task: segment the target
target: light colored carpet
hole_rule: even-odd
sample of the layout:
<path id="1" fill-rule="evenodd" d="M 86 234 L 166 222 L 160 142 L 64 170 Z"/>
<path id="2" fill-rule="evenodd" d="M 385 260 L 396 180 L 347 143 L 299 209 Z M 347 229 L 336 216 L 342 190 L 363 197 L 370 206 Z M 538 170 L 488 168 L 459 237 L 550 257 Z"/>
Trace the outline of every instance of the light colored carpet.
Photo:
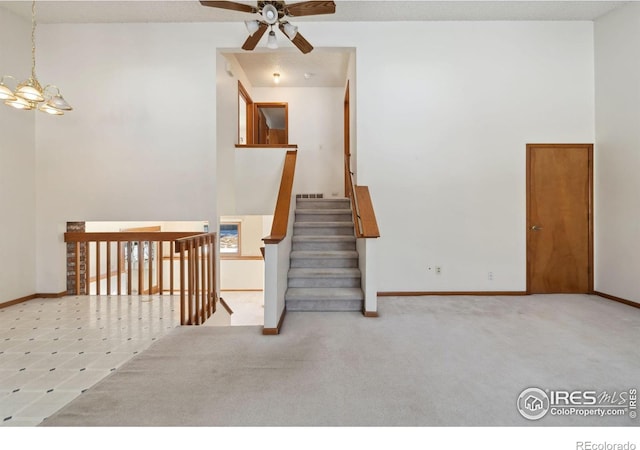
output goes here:
<path id="1" fill-rule="evenodd" d="M 628 417 L 547 417 L 535 422 L 523 419 L 515 408 L 519 392 L 531 386 L 552 389 L 586 389 L 619 391 L 640 385 L 640 310 L 596 297 L 583 295 L 554 295 L 522 297 L 443 297 L 381 298 L 379 302 L 380 318 L 365 318 L 359 313 L 288 313 L 280 336 L 262 336 L 260 327 L 179 327 L 44 422 L 43 426 L 496 426 L 639 425 Z"/>

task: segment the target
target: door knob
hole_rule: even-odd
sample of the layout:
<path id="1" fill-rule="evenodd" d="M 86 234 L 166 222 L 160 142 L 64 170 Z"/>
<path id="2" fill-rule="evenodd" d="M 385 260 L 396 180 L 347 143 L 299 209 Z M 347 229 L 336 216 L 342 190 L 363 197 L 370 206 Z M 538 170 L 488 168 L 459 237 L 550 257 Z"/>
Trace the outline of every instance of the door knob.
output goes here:
<path id="1" fill-rule="evenodd" d="M 543 229 L 544 228 L 536 225 L 533 225 L 531 228 L 532 231 L 539 231 Z"/>

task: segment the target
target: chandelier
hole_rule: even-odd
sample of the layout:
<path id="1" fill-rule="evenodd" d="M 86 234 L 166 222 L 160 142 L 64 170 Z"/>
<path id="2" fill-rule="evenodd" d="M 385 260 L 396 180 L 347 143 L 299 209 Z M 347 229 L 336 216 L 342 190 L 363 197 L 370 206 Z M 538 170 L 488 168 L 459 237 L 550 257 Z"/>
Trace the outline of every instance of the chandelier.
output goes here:
<path id="1" fill-rule="evenodd" d="M 19 83 L 13 91 L 5 84 L 5 80 L 11 79 L 15 82 L 17 81 L 12 75 L 5 75 L 0 78 L 0 100 L 4 101 L 5 105 L 21 110 L 30 110 L 37 109 L 43 112 L 53 115 L 63 115 L 65 111 L 70 111 L 73 109 L 65 100 L 62 96 L 58 87 L 53 85 L 46 85 L 43 89 L 36 76 L 36 57 L 35 34 L 36 29 L 35 8 L 35 0 L 32 1 L 32 66 L 31 77 L 25 81 Z"/>

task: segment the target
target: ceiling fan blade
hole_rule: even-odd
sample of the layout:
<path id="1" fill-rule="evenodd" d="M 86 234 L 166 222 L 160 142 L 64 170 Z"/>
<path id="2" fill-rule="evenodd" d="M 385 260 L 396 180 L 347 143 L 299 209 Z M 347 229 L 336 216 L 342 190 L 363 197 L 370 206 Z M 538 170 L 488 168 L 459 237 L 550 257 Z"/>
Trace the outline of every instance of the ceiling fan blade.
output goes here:
<path id="1" fill-rule="evenodd" d="M 199 1 L 204 6 L 212 7 L 242 12 L 253 13 L 257 13 L 258 9 L 252 6 L 234 2 L 230 1 Z"/>
<path id="2" fill-rule="evenodd" d="M 268 28 L 268 24 L 261 22 L 257 31 L 253 35 L 249 36 L 245 42 L 242 47 L 243 50 L 254 50 L 260 40 Z"/>
<path id="3" fill-rule="evenodd" d="M 328 14 L 333 14 L 336 10 L 336 5 L 334 1 L 306 1 L 304 2 L 297 3 L 285 6 L 285 14 L 294 17 Z"/>
<path id="4" fill-rule="evenodd" d="M 312 51 L 314 47 L 298 32 L 293 39 L 289 38 L 294 45 L 304 54 L 306 54 Z M 280 24 L 279 28 L 287 38 L 288 36 L 284 30 L 284 25 Z"/>

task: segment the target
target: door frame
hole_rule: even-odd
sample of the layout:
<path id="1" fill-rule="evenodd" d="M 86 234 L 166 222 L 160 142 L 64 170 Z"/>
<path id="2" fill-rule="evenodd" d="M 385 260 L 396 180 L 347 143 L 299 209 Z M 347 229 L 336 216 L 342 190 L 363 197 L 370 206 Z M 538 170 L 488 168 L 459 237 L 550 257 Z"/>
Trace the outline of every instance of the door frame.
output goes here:
<path id="1" fill-rule="evenodd" d="M 344 122 L 344 155 L 345 163 L 343 164 L 344 170 L 345 197 L 350 197 L 350 187 L 351 183 L 350 181 L 351 161 L 350 138 L 350 87 L 349 80 L 347 80 L 344 101 L 344 112 L 343 116 Z"/>
<path id="2" fill-rule="evenodd" d="M 532 194 L 531 189 L 532 171 L 531 162 L 532 154 L 535 148 L 539 147 L 544 148 L 558 148 L 556 149 L 583 147 L 587 149 L 588 153 L 588 241 L 588 293 L 594 293 L 594 211 L 593 207 L 594 203 L 593 162 L 593 144 L 527 144 L 526 147 L 526 251 L 526 294 L 531 295 L 531 280 L 532 258 L 530 249 L 531 227 L 534 225 L 531 221 L 531 207 L 532 203 L 531 198 Z"/>

